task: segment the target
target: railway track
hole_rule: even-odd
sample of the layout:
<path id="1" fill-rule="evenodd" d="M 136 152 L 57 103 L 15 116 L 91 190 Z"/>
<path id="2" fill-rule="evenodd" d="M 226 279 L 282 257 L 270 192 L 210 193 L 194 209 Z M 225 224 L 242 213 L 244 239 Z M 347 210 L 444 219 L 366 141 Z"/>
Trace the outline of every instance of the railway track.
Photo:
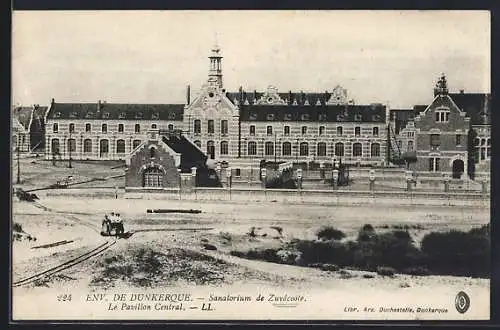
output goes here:
<path id="1" fill-rule="evenodd" d="M 83 262 L 104 252 L 112 246 L 116 244 L 117 239 L 115 238 L 107 241 L 101 244 L 89 251 L 62 263 L 23 279 L 15 281 L 13 281 L 12 286 L 17 287 L 33 283 L 57 274 L 67 269 Z M 99 233 L 101 228 L 97 228 L 93 223 L 85 221 L 74 216 L 73 216 L 71 212 L 59 211 L 49 208 L 38 202 L 35 201 L 31 204 L 45 211 L 64 215 L 69 220 L 92 229 Z"/>
<path id="2" fill-rule="evenodd" d="M 65 262 L 45 270 L 23 279 L 13 282 L 12 285 L 13 287 L 17 287 L 25 285 L 39 281 L 45 278 L 49 278 L 54 275 L 64 270 L 74 266 L 102 253 L 108 249 L 115 244 L 116 244 L 116 240 L 110 240 L 85 253 L 80 255 Z"/>

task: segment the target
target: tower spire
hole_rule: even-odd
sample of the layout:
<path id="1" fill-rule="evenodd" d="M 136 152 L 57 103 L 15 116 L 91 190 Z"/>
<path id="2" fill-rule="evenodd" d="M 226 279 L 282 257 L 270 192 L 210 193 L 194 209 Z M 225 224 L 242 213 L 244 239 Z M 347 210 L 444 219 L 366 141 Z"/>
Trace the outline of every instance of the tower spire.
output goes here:
<path id="1" fill-rule="evenodd" d="M 221 51 L 217 41 L 217 34 L 216 32 L 214 46 L 212 47 L 211 52 L 209 58 L 210 62 L 209 71 L 208 84 L 222 89 L 223 85 L 222 76 L 222 60 Z"/>
<path id="2" fill-rule="evenodd" d="M 434 96 L 440 95 L 444 95 L 448 94 L 448 90 L 446 77 L 444 73 L 442 73 L 440 78 L 436 84 L 435 88 L 434 89 Z"/>

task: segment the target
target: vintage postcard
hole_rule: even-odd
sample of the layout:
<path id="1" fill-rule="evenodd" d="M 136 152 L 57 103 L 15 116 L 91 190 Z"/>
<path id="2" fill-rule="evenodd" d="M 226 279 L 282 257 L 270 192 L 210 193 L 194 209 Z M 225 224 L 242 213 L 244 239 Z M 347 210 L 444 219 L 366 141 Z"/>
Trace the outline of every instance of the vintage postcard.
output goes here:
<path id="1" fill-rule="evenodd" d="M 490 163 L 491 159 L 490 12 L 481 11 L 13 11 L 12 183 L 11 262 L 12 320 L 410 320 L 490 320 Z"/>

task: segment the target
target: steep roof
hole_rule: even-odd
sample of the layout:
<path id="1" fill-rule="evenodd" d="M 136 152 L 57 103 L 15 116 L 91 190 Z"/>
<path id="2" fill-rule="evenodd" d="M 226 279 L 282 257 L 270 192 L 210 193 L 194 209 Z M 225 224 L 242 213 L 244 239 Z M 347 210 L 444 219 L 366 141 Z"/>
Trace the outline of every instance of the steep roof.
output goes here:
<path id="1" fill-rule="evenodd" d="M 183 116 L 184 104 L 137 104 L 99 103 L 57 103 L 53 102 L 51 106 L 46 118 L 51 119 L 97 119 L 110 120 L 114 119 L 121 120 L 182 120 Z"/>
<path id="2" fill-rule="evenodd" d="M 13 118 L 17 120 L 24 128 L 25 129 L 29 129 L 29 126 L 33 109 L 33 107 L 15 107 L 13 113 Z"/>
<path id="3" fill-rule="evenodd" d="M 319 99 L 320 105 L 325 105 L 333 94 L 329 93 L 330 92 L 318 93 L 289 92 L 287 92 L 289 93 L 276 93 L 285 103 L 289 105 L 293 105 L 295 101 L 296 105 L 302 105 L 306 104 L 306 102 L 310 105 L 316 105 Z M 229 92 L 225 95 L 234 103 L 243 104 L 248 103 L 248 105 L 255 105 L 257 101 L 261 99 L 266 93 L 262 92 L 247 92 L 243 90 L 239 92 Z"/>
<path id="4" fill-rule="evenodd" d="M 372 105 L 295 105 L 240 105 L 240 117 L 242 121 L 275 121 L 328 122 L 385 122 L 385 106 L 378 104 Z"/>
<path id="5" fill-rule="evenodd" d="M 43 120 L 48 109 L 48 106 L 43 106 L 35 105 L 34 108 L 33 114 L 33 118 L 37 119 L 41 119 Z"/>
<path id="6" fill-rule="evenodd" d="M 474 125 L 488 124 L 491 125 L 491 94 L 479 93 L 450 93 L 449 95 L 460 109 L 468 114 L 466 115 L 471 118 L 471 123 Z"/>

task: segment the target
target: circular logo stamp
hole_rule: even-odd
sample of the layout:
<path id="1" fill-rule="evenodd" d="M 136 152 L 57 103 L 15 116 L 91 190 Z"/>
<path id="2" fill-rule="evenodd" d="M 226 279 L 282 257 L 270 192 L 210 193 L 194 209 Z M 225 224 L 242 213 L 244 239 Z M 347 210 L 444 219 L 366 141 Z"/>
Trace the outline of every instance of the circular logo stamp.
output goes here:
<path id="1" fill-rule="evenodd" d="M 455 306 L 458 312 L 462 314 L 466 312 L 469 309 L 470 305 L 470 299 L 468 295 L 465 292 L 461 291 L 457 294 L 457 295 L 455 299 Z"/>

